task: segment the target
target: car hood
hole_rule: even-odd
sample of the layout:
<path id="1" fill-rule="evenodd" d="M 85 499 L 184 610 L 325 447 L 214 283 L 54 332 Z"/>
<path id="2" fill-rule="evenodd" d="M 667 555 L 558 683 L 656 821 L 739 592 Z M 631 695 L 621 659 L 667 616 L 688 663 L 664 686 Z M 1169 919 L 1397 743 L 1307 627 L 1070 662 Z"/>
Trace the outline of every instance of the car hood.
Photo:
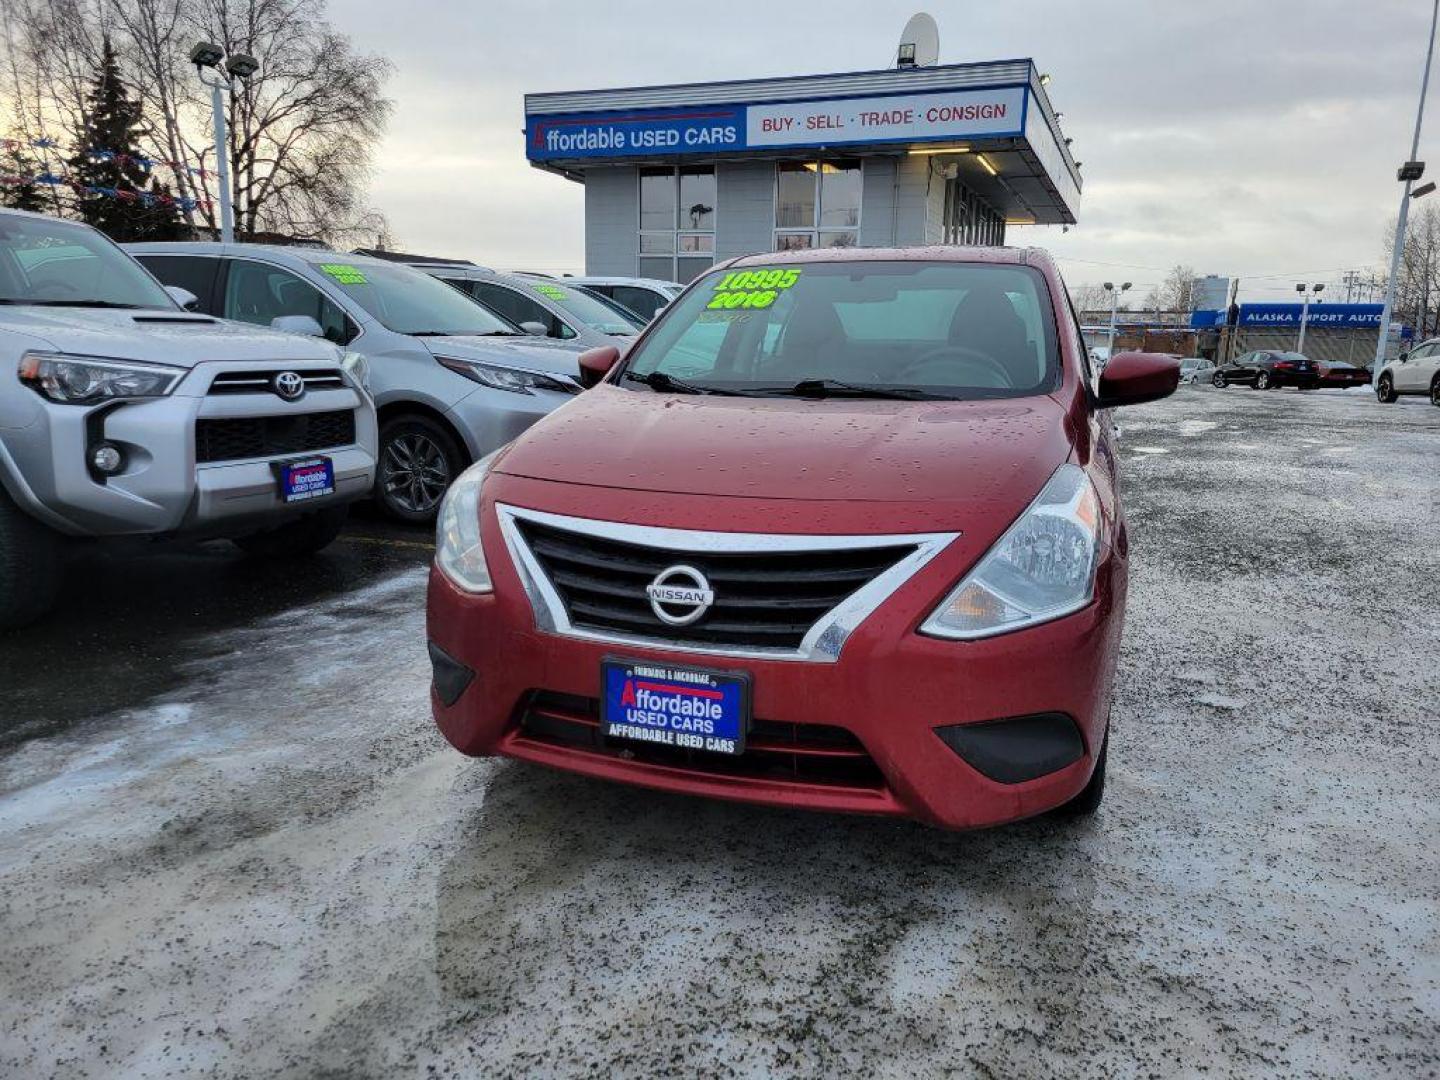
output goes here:
<path id="1" fill-rule="evenodd" d="M 791 500 L 987 504 L 1018 514 L 1072 450 L 1062 406 L 1051 397 L 969 402 L 900 402 L 842 399 L 726 398 L 625 391 L 605 384 L 583 394 L 530 428 L 496 464 L 497 472 L 536 479 L 643 491 Z"/>
<path id="2" fill-rule="evenodd" d="M 437 355 L 513 366 L 544 373 L 564 375 L 578 379 L 579 371 L 578 356 L 581 349 L 561 342 L 555 346 L 534 344 L 529 336 L 521 338 L 466 336 L 440 336 L 419 339 L 433 355 Z"/>
<path id="3" fill-rule="evenodd" d="M 15 307 L 0 308 L 0 332 L 12 331 L 34 338 L 37 346 L 61 352 L 173 365 L 188 368 L 210 361 L 336 360 L 336 346 L 317 339 L 180 311 L 86 308 Z"/>

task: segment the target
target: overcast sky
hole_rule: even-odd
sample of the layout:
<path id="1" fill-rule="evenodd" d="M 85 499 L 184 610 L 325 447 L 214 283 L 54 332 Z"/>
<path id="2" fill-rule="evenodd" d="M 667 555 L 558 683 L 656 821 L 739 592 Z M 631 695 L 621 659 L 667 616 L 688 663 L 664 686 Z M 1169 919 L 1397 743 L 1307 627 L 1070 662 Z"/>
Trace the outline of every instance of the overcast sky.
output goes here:
<path id="1" fill-rule="evenodd" d="M 1131 279 L 1140 295 L 1176 262 L 1241 279 L 1246 299 L 1285 299 L 1301 276 L 1337 287 L 1344 268 L 1380 269 L 1384 229 L 1393 226 L 1400 190 L 1393 173 L 1408 152 L 1431 12 L 1426 0 L 1182 0 L 1091 0 L 1083 4 L 1028 0 L 928 4 L 940 27 L 942 64 L 1029 56 L 1054 78 L 1048 90 L 1084 169 L 1078 228 L 1012 227 L 1010 243 L 1042 245 L 1058 255 L 1071 282 Z M 388 90 L 397 108 L 378 156 L 373 196 L 405 250 L 466 258 L 503 267 L 578 272 L 583 264 L 582 188 L 524 162 L 523 93 L 864 70 L 889 67 L 903 22 L 920 5 L 824 0 L 758 4 L 555 0 L 332 0 L 331 19 L 360 49 L 386 55 L 397 68 Z M 1440 166 L 1436 112 L 1419 154 Z"/>

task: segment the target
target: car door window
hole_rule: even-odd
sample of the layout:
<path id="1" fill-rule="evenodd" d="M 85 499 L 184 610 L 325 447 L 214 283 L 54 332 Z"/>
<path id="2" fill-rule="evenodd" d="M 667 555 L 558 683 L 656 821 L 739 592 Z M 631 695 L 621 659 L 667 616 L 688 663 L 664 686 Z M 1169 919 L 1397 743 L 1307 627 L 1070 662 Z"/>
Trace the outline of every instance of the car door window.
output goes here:
<path id="1" fill-rule="evenodd" d="M 310 316 L 319 323 L 326 339 L 341 344 L 347 344 L 359 331 L 339 306 L 313 285 L 294 274 L 278 267 L 242 259 L 230 262 L 224 293 L 222 317 L 268 327 L 274 318 L 281 316 Z"/>
<path id="2" fill-rule="evenodd" d="M 207 314 L 216 315 L 214 289 L 220 260 L 199 256 L 163 256 L 142 254 L 136 257 L 163 285 L 186 289 L 198 298 L 196 309 Z"/>
<path id="3" fill-rule="evenodd" d="M 562 339 L 573 338 L 576 332 L 554 314 L 538 302 L 498 283 L 476 281 L 471 283 L 472 294 L 483 303 L 517 323 L 533 322 L 545 326 L 547 336 Z"/>
<path id="4" fill-rule="evenodd" d="M 620 304 L 647 319 L 652 319 L 660 307 L 666 303 L 666 299 L 651 290 L 638 287 L 621 285 L 610 288 L 607 294 Z"/>

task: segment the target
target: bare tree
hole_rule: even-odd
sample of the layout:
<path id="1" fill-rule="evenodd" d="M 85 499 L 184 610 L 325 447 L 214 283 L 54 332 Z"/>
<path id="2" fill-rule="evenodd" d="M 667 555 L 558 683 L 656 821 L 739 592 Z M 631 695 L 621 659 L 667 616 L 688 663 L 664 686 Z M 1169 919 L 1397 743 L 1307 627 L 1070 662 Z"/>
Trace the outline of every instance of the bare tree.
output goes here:
<path id="1" fill-rule="evenodd" d="M 1073 285 L 1069 288 L 1072 303 L 1078 313 L 1092 312 L 1104 310 L 1108 311 L 1111 302 L 1110 295 L 1100 283 L 1087 283 L 1078 285 Z"/>
<path id="2" fill-rule="evenodd" d="M 1394 318 L 1415 327 L 1419 338 L 1430 336 L 1440 327 L 1440 206 L 1426 206 L 1410 217 L 1395 282 Z M 1394 223 L 1391 223 L 1386 237 L 1385 252 L 1387 264 L 1393 249 Z"/>
<path id="3" fill-rule="evenodd" d="M 1146 308 L 1155 306 L 1159 310 L 1189 312 L 1193 310 L 1197 299 L 1197 275 L 1194 267 L 1178 263 L 1171 270 L 1165 279 L 1147 301 Z"/>

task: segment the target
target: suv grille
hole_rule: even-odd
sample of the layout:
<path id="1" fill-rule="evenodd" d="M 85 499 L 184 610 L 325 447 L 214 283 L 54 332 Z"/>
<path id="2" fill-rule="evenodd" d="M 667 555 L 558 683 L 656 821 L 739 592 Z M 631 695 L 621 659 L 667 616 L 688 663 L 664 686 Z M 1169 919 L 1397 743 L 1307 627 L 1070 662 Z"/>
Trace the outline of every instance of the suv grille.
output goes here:
<path id="1" fill-rule="evenodd" d="M 812 626 L 834 607 L 916 549 L 913 545 L 795 552 L 715 553 L 669 550 L 577 533 L 521 519 L 518 524 L 524 539 L 562 599 L 571 623 L 579 628 L 663 639 L 666 643 L 797 649 Z M 680 563 L 703 573 L 715 595 L 714 604 L 698 621 L 686 626 L 666 625 L 653 612 L 645 588 L 663 571 Z"/>
<path id="2" fill-rule="evenodd" d="M 742 755 L 729 756 L 645 743 L 606 742 L 601 734 L 598 699 L 533 690 L 520 711 L 519 726 L 525 737 L 539 743 L 583 749 L 596 754 L 712 774 L 876 790 L 885 788 L 883 774 L 858 739 L 846 729 L 830 726 L 753 720 Z"/>
<path id="3" fill-rule="evenodd" d="M 277 368 L 272 370 L 240 371 L 221 372 L 214 377 L 208 390 L 208 394 L 272 393 L 270 383 L 273 377 L 289 369 Z M 313 369 L 294 372 L 302 377 L 306 392 L 322 390 L 339 389 L 345 386 L 340 369 Z"/>
<path id="4" fill-rule="evenodd" d="M 202 463 L 266 457 L 307 452 L 349 445 L 355 441 L 355 425 L 353 409 L 317 413 L 247 418 L 202 418 L 197 420 L 195 430 L 196 462 Z"/>

